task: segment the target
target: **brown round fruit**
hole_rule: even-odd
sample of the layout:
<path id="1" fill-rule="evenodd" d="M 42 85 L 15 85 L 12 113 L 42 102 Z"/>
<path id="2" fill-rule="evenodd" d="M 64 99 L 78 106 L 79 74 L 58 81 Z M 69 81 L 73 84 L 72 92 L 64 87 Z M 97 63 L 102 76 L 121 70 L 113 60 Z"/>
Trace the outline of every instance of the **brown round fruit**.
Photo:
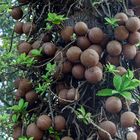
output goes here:
<path id="1" fill-rule="evenodd" d="M 85 77 L 88 82 L 92 84 L 95 84 L 101 81 L 103 77 L 103 73 L 101 69 L 99 67 L 96 66 L 86 69 L 85 73 Z"/>
<path id="2" fill-rule="evenodd" d="M 60 91 L 61 90 L 65 88 L 66 88 L 66 84 L 62 82 L 58 82 L 56 86 L 56 93 L 59 93 Z"/>
<path id="3" fill-rule="evenodd" d="M 122 103 L 120 99 L 117 97 L 112 97 L 114 96 L 110 97 L 106 100 L 105 105 L 106 110 L 111 113 L 117 113 L 121 111 L 122 107 Z"/>
<path id="4" fill-rule="evenodd" d="M 66 123 L 66 121 L 64 117 L 60 115 L 56 116 L 55 115 L 54 122 L 54 126 L 57 131 L 61 131 L 61 130 L 65 129 Z"/>
<path id="5" fill-rule="evenodd" d="M 91 49 L 95 50 L 98 54 L 100 57 L 103 51 L 102 47 L 98 45 L 92 45 L 88 48 Z"/>
<path id="6" fill-rule="evenodd" d="M 140 19 L 137 17 L 130 17 L 126 22 L 126 27 L 129 31 L 134 32 L 138 31 L 140 28 Z"/>
<path id="7" fill-rule="evenodd" d="M 56 51 L 56 47 L 53 43 L 49 42 L 48 42 L 46 43 L 45 43 L 42 45 L 43 51 L 46 55 L 50 56 L 54 56 Z"/>
<path id="8" fill-rule="evenodd" d="M 15 32 L 18 34 L 22 34 L 23 33 L 22 26 L 23 28 L 23 23 L 21 22 L 16 22 L 14 29 L 14 33 Z"/>
<path id="9" fill-rule="evenodd" d="M 86 23 L 82 22 L 77 22 L 74 27 L 74 31 L 77 35 L 82 36 L 86 34 L 87 34 L 88 30 L 88 25 L 87 27 Z"/>
<path id="10" fill-rule="evenodd" d="M 99 56 L 97 52 L 95 50 L 91 49 L 87 49 L 83 52 L 82 53 L 80 59 L 82 64 L 86 67 L 89 67 L 97 65 L 99 61 Z"/>
<path id="11" fill-rule="evenodd" d="M 80 48 L 76 46 L 73 46 L 71 47 L 67 50 L 66 55 L 69 61 L 74 62 L 79 62 L 80 58 L 80 56 L 82 52 Z"/>
<path id="12" fill-rule="evenodd" d="M 91 44 L 87 37 L 83 36 L 79 37 L 77 39 L 77 46 L 81 48 L 83 50 L 87 49 Z"/>
<path id="13" fill-rule="evenodd" d="M 134 45 L 140 42 L 140 33 L 138 32 L 133 32 L 135 33 L 130 33 L 128 40 L 129 43 L 133 45 Z"/>
<path id="14" fill-rule="evenodd" d="M 120 25 L 124 25 L 125 23 L 128 19 L 128 17 L 125 13 L 121 12 L 119 14 L 118 12 L 115 16 L 116 19 L 118 19 L 118 24 Z"/>
<path id="15" fill-rule="evenodd" d="M 13 135 L 14 140 L 18 140 L 19 137 L 22 136 L 22 127 L 20 126 L 16 126 L 15 128 L 14 126 Z"/>
<path id="16" fill-rule="evenodd" d="M 24 97 L 26 93 L 26 92 L 22 90 L 19 88 L 18 90 L 17 88 L 16 95 L 18 95 L 20 97 Z"/>
<path id="17" fill-rule="evenodd" d="M 103 70 L 103 66 L 101 62 L 97 62 L 99 63 L 95 66 L 99 67 L 102 71 Z"/>
<path id="18" fill-rule="evenodd" d="M 73 27 L 69 26 L 66 26 L 61 32 L 61 36 L 63 40 L 68 41 L 70 41 L 72 38 L 72 34 L 73 36 L 74 31 Z"/>
<path id="19" fill-rule="evenodd" d="M 117 74 L 121 75 L 121 76 L 125 74 L 126 72 L 127 74 L 127 71 L 124 67 L 120 66 L 118 66 L 117 69 L 118 70 Z"/>
<path id="20" fill-rule="evenodd" d="M 71 72 L 72 70 L 72 66 L 71 62 L 70 62 L 67 60 L 65 60 L 62 65 L 62 73 L 65 73 L 63 74 Z"/>
<path id="21" fill-rule="evenodd" d="M 101 41 L 102 41 L 104 37 L 104 33 L 103 32 L 100 28 L 96 27 L 95 27 L 91 29 L 90 29 L 88 34 L 89 40 L 93 43 L 98 44 L 96 43 L 101 43 Z"/>
<path id="22" fill-rule="evenodd" d="M 40 130 L 44 130 L 44 131 L 51 127 L 52 123 L 52 121 L 50 117 L 46 115 L 42 115 L 38 117 L 40 118 L 37 119 L 37 126 Z"/>
<path id="23" fill-rule="evenodd" d="M 20 92 L 18 92 L 18 89 L 15 94 L 15 100 L 18 101 L 22 98 L 21 97 Z"/>
<path id="24" fill-rule="evenodd" d="M 58 95 L 59 99 L 59 102 L 63 104 L 64 104 L 68 103 L 64 100 L 67 100 L 67 95 L 68 89 L 64 89 L 66 88 L 60 90 Z"/>
<path id="25" fill-rule="evenodd" d="M 135 65 L 137 68 L 140 68 L 140 51 L 137 51 L 136 55 L 134 59 Z"/>
<path id="26" fill-rule="evenodd" d="M 121 114 L 121 116 L 120 120 L 122 127 L 126 128 L 129 127 L 133 127 L 135 124 L 136 120 L 136 116 L 133 112 L 129 111 L 126 111 L 128 112 L 123 112 L 125 113 Z"/>
<path id="27" fill-rule="evenodd" d="M 134 132 L 131 132 L 127 133 L 127 137 L 126 135 L 127 140 L 137 140 L 137 134 Z"/>
<path id="28" fill-rule="evenodd" d="M 28 54 L 31 49 L 32 49 L 31 44 L 28 43 L 28 42 L 25 42 L 21 43 L 18 47 L 18 49 L 19 53 L 23 53 Z"/>
<path id="29" fill-rule="evenodd" d="M 117 129 L 114 123 L 110 121 L 104 121 L 100 123 L 99 126 L 100 127 L 106 131 L 110 134 L 112 138 L 115 137 L 117 130 Z M 101 139 L 105 140 L 109 140 L 109 139 L 108 135 L 100 130 L 98 132 Z"/>
<path id="30" fill-rule="evenodd" d="M 23 79 L 20 81 L 19 88 L 20 90 L 25 92 L 28 93 L 26 92 L 31 91 L 33 86 L 31 82 L 27 79 Z"/>
<path id="31" fill-rule="evenodd" d="M 36 40 L 32 45 L 32 48 L 35 49 L 39 49 L 41 46 L 42 42 L 40 40 Z"/>
<path id="32" fill-rule="evenodd" d="M 68 96 L 66 96 L 67 100 L 78 100 L 80 97 L 78 90 L 74 88 L 70 88 L 72 89 L 69 89 L 66 95 Z"/>
<path id="33" fill-rule="evenodd" d="M 106 58 L 106 62 L 112 64 L 116 66 L 120 65 L 120 56 L 112 56 L 108 55 Z"/>
<path id="34" fill-rule="evenodd" d="M 23 26 L 23 31 L 26 35 L 30 35 L 34 33 L 36 28 L 36 25 L 34 23 L 26 22 L 28 23 L 24 23 Z"/>
<path id="35" fill-rule="evenodd" d="M 125 26 L 118 26 L 117 28 L 116 26 L 114 33 L 116 40 L 122 41 L 127 39 L 129 35 L 129 33 Z"/>
<path id="36" fill-rule="evenodd" d="M 84 74 L 85 70 L 84 66 L 80 64 L 77 64 L 73 66 L 72 70 L 72 74 L 76 79 L 80 80 L 84 78 Z"/>
<path id="37" fill-rule="evenodd" d="M 122 46 L 118 41 L 114 40 L 112 41 L 110 41 L 107 45 L 107 49 L 106 47 L 108 54 L 109 52 L 109 55 L 113 56 L 117 56 L 121 54 L 122 50 Z"/>
<path id="38" fill-rule="evenodd" d="M 138 0 L 130 0 L 132 4 L 138 6 L 136 5 L 140 5 L 140 1 Z"/>
<path id="39" fill-rule="evenodd" d="M 74 140 L 72 137 L 66 136 L 61 139 L 62 140 Z"/>
<path id="40" fill-rule="evenodd" d="M 32 124 L 29 124 L 26 131 L 26 135 L 29 137 L 34 137 L 34 140 L 42 140 L 43 135 L 43 131 L 40 130 L 35 123 L 30 123 Z"/>
<path id="41" fill-rule="evenodd" d="M 128 45 L 124 45 L 123 48 L 123 54 L 126 59 L 130 60 L 134 59 L 134 58 L 136 55 L 136 46 L 134 45 L 126 44 Z"/>
<path id="42" fill-rule="evenodd" d="M 13 19 L 17 20 L 22 18 L 23 14 L 23 12 L 21 8 L 20 7 L 17 7 L 13 8 L 11 12 L 11 17 L 12 15 Z"/>
<path id="43" fill-rule="evenodd" d="M 26 101 L 30 103 L 34 103 L 38 98 L 38 94 L 36 93 L 34 92 L 36 91 L 30 91 L 26 93 L 25 97 Z"/>

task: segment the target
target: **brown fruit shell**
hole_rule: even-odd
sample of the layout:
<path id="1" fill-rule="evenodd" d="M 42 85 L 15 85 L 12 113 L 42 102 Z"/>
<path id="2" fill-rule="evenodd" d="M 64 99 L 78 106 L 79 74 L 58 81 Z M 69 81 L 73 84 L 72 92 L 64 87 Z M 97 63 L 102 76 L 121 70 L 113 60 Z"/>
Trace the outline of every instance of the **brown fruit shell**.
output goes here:
<path id="1" fill-rule="evenodd" d="M 22 18 L 23 14 L 23 12 L 21 8 L 20 7 L 17 7 L 13 8 L 11 12 L 11 17 L 12 15 L 13 19 L 17 20 Z"/>
<path id="2" fill-rule="evenodd" d="M 135 33 L 130 33 L 128 40 L 129 43 L 133 45 L 134 45 L 140 42 L 140 33 L 138 32 L 133 32 Z"/>
<path id="3" fill-rule="evenodd" d="M 44 129 L 44 131 L 50 128 L 52 124 L 52 121 L 50 117 L 46 115 L 42 115 L 38 117 L 40 118 L 37 119 L 37 127 L 41 130 L 43 131 Z"/>
<path id="4" fill-rule="evenodd" d="M 102 41 L 104 37 L 104 33 L 103 32 L 100 28 L 96 27 L 95 27 L 91 29 L 90 29 L 88 34 L 89 40 L 93 43 L 98 44 L 102 42 L 100 41 Z"/>
<path id="5" fill-rule="evenodd" d="M 91 49 L 87 49 L 83 52 L 82 53 L 80 59 L 82 64 L 86 67 L 91 67 L 97 65 L 99 61 L 99 55 L 98 54 L 95 50 Z"/>
<path id="6" fill-rule="evenodd" d="M 18 34 L 22 34 L 23 33 L 22 26 L 23 28 L 23 23 L 21 22 L 16 22 L 14 29 L 14 33 L 15 32 Z"/>
<path id="7" fill-rule="evenodd" d="M 28 42 L 25 42 L 21 43 L 18 47 L 18 49 L 19 53 L 23 53 L 28 54 L 31 49 L 32 49 L 31 44 L 28 43 Z"/>
<path id="8" fill-rule="evenodd" d="M 85 73 L 85 77 L 88 82 L 92 84 L 95 84 L 101 81 L 103 77 L 103 73 L 101 69 L 99 67 L 96 66 L 86 69 Z"/>

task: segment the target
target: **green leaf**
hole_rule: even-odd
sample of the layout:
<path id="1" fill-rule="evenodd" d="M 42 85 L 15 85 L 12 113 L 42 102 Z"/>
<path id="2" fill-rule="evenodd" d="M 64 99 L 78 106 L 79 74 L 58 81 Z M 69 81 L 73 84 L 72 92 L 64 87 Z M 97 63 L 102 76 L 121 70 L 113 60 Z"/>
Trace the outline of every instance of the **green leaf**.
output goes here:
<path id="1" fill-rule="evenodd" d="M 15 114 L 13 115 L 12 116 L 12 120 L 15 124 L 17 122 L 18 118 L 19 117 Z"/>
<path id="2" fill-rule="evenodd" d="M 125 75 L 129 80 L 133 79 L 134 75 L 133 71 L 130 70 L 129 69 Z"/>
<path id="3" fill-rule="evenodd" d="M 24 106 L 24 100 L 22 99 L 20 99 L 18 105 L 21 110 Z"/>
<path id="4" fill-rule="evenodd" d="M 34 56 L 41 56 L 42 54 L 41 55 L 41 50 L 33 49 L 32 51 L 31 49 L 31 54 Z"/>
<path id="5" fill-rule="evenodd" d="M 127 100 L 132 100 L 133 99 L 132 96 L 131 92 L 130 92 L 125 91 L 120 94 L 121 95 Z"/>
<path id="6" fill-rule="evenodd" d="M 30 136 L 29 140 L 33 140 L 35 138 L 31 137 Z"/>
<path id="7" fill-rule="evenodd" d="M 77 115 L 78 120 L 79 119 L 83 119 L 84 118 L 83 115 L 79 115 L 81 114 Z"/>
<path id="8" fill-rule="evenodd" d="M 115 88 L 116 88 L 117 91 L 120 91 L 121 89 L 122 81 L 122 77 L 119 75 L 115 75 L 113 79 L 113 83 Z"/>
<path id="9" fill-rule="evenodd" d="M 79 108 L 76 110 L 80 112 L 82 116 L 85 116 L 86 114 L 86 112 L 83 106 L 80 107 L 82 108 Z"/>
<path id="10" fill-rule="evenodd" d="M 131 80 L 130 85 L 134 87 L 134 88 L 138 88 L 136 87 L 140 86 L 140 80 L 136 79 L 132 79 L 134 80 Z"/>
<path id="11" fill-rule="evenodd" d="M 98 91 L 96 95 L 99 96 L 111 96 L 118 93 L 118 91 L 106 88 L 107 89 L 103 89 L 99 91 Z"/>

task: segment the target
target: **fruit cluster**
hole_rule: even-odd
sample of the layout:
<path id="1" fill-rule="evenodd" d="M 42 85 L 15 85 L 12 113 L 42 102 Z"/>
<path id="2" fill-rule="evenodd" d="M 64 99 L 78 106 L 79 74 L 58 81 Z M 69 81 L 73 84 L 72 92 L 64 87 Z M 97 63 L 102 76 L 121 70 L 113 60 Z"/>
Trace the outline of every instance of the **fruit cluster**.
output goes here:
<path id="1" fill-rule="evenodd" d="M 44 64 L 39 67 L 39 76 L 36 82 L 42 82 L 42 73 L 45 73 L 43 67 L 47 63 L 56 63 L 56 71 L 53 78 L 54 82 L 51 86 L 52 97 L 53 102 L 52 104 L 54 113 L 45 109 L 40 111 L 35 122 L 30 122 L 28 126 L 26 126 L 26 133 L 24 132 L 28 137 L 34 137 L 34 140 L 41 140 L 43 137 L 48 135 L 48 129 L 52 127 L 59 132 L 63 132 L 71 122 L 67 122 L 68 114 L 62 114 L 62 107 L 71 106 L 71 103 L 76 103 L 75 106 L 78 106 L 78 102 L 83 101 L 86 96 L 83 97 L 78 84 L 84 82 L 89 86 L 97 85 L 101 89 L 100 83 L 104 81 L 104 76 L 106 79 L 106 74 L 103 68 L 109 63 L 115 65 L 118 71 L 116 73 L 122 76 L 127 73 L 126 65 L 123 64 L 133 62 L 133 68 L 140 68 L 140 52 L 136 45 L 140 42 L 140 19 L 135 16 L 129 17 L 124 13 L 116 13 L 114 17 L 117 21 L 117 25 L 114 29 L 109 25 L 104 25 L 106 28 L 96 27 L 89 29 L 87 24 L 81 21 L 76 23 L 74 26 L 66 26 L 62 29 L 57 31 L 58 35 L 54 34 L 50 31 L 40 34 L 37 39 L 29 41 L 23 41 L 18 45 L 17 49 L 20 54 L 25 54 L 28 56 L 37 60 L 37 64 Z M 113 116 L 121 117 L 117 120 L 111 119 L 103 119 L 103 121 L 97 121 L 100 128 L 97 132 L 100 139 L 109 140 L 111 135 L 112 138 L 117 137 L 118 129 L 123 128 L 127 130 L 126 136 L 127 140 L 139 140 L 140 136 L 140 130 L 136 127 L 137 116 L 134 112 L 126 110 L 125 100 L 117 96 L 112 96 L 106 99 L 105 100 L 99 99 L 96 101 L 100 108 L 104 107 L 106 114 Z M 16 100 L 24 98 L 34 110 L 34 103 L 45 105 L 42 102 L 50 102 L 45 100 L 45 101 L 34 91 L 36 84 L 34 84 L 34 78 L 30 78 L 32 82 L 25 78 L 20 78 L 15 81 L 16 95 Z M 35 24 L 30 22 L 24 23 L 18 21 L 13 30 L 18 34 L 23 34 L 29 36 L 38 31 Z M 23 11 L 19 6 L 12 9 L 11 15 L 16 20 L 22 19 Z M 22 134 L 22 124 L 15 126 L 13 136 L 15 140 Z M 72 140 L 76 138 L 75 134 L 71 134 L 72 137 L 62 135 L 62 140 Z M 38 50 L 42 53 L 37 56 L 34 55 L 34 51 Z M 127 128 L 131 127 L 134 128 L 135 132 L 129 132 Z M 90 99 L 90 103 L 85 105 L 90 107 L 91 109 L 93 104 Z M 21 0 L 20 3 L 28 3 L 28 0 Z M 55 139 L 54 135 L 49 135 L 49 138 Z M 100 100 L 104 103 L 104 105 L 100 104 Z M 73 80 L 69 81 L 69 76 Z M 100 113 L 95 111 L 94 113 L 98 114 Z M 109 28 L 109 31 L 104 30 Z M 54 117 L 51 113 L 55 114 Z M 73 127 L 66 131 L 71 130 Z M 94 96 L 87 94 L 88 96 Z M 53 41 L 57 39 L 58 41 Z M 56 35 L 56 37 L 52 36 Z M 105 130 L 105 132 L 101 130 Z"/>

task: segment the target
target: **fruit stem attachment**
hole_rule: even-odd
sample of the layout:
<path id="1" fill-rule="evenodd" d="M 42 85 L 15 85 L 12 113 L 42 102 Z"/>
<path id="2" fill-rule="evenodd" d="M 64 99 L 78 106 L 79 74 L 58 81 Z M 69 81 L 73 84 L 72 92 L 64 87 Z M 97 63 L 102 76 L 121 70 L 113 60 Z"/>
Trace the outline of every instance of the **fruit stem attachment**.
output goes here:
<path id="1" fill-rule="evenodd" d="M 106 133 L 106 135 L 108 135 L 109 140 L 113 140 L 110 134 L 106 131 L 93 122 L 93 120 L 91 119 L 88 121 L 96 128 L 104 133 Z"/>

